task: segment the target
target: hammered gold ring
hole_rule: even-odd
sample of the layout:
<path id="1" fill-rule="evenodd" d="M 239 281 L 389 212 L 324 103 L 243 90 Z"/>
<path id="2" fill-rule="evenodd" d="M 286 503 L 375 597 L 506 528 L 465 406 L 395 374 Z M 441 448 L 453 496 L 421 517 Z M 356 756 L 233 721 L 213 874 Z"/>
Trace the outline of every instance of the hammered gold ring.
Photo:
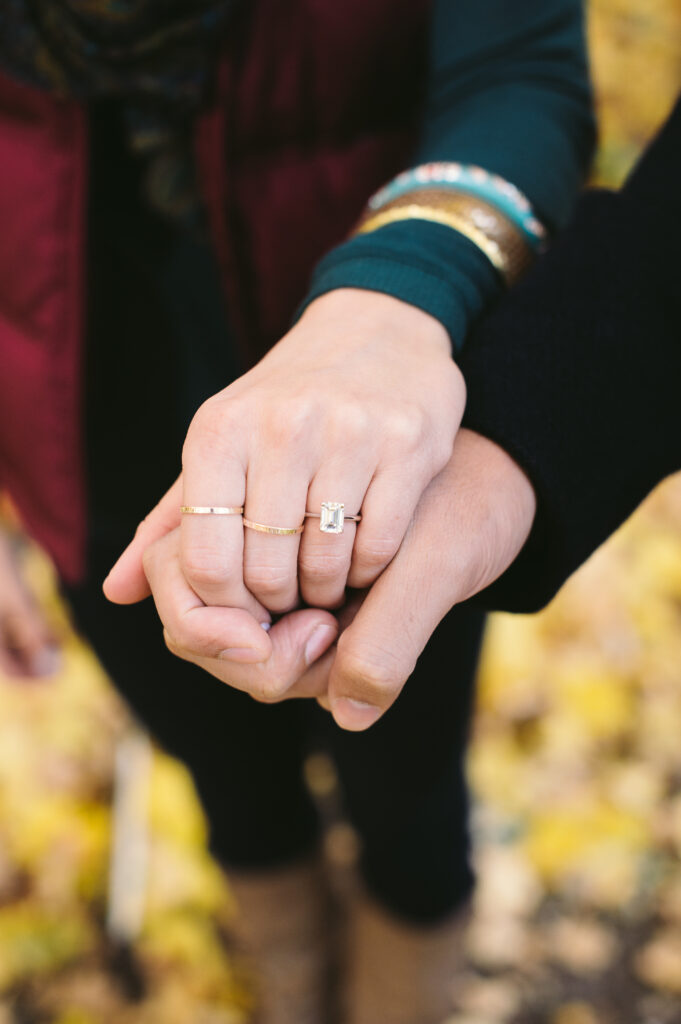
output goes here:
<path id="1" fill-rule="evenodd" d="M 182 514 L 204 515 L 242 515 L 244 511 L 244 507 L 228 506 L 230 507 L 200 506 L 183 505 L 179 508 Z"/>
<path id="2" fill-rule="evenodd" d="M 260 532 L 277 535 L 294 535 L 302 533 L 304 528 L 304 524 L 297 527 L 275 527 L 257 523 L 247 519 L 244 516 L 243 523 L 244 527 Z"/>

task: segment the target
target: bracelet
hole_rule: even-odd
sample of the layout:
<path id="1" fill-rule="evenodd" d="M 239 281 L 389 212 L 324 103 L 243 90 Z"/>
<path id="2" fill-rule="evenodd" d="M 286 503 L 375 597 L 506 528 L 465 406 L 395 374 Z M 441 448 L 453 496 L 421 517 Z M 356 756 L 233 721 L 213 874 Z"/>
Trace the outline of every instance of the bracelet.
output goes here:
<path id="1" fill-rule="evenodd" d="M 355 230 L 356 234 L 367 233 L 391 223 L 411 219 L 420 219 L 442 224 L 457 231 L 466 237 L 482 251 L 508 285 L 514 284 L 533 263 L 534 254 L 521 231 L 493 205 L 470 195 L 432 188 L 421 188 L 394 199 L 377 212 L 367 211 Z"/>
<path id="2" fill-rule="evenodd" d="M 533 250 L 540 252 L 547 240 L 546 228 L 536 216 L 529 201 L 518 188 L 498 175 L 476 166 L 450 162 L 437 162 L 421 165 L 403 172 L 374 194 L 368 203 L 368 209 L 377 212 L 395 200 L 420 189 L 437 187 L 442 190 L 474 196 L 493 205 L 519 229 Z"/>

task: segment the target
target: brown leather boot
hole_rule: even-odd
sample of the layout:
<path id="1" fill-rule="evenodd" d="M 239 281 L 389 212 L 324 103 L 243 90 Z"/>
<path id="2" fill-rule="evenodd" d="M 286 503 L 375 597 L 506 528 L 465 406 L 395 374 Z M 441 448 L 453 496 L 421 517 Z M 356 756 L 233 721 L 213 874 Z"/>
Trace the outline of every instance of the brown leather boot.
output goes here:
<path id="1" fill-rule="evenodd" d="M 350 914 L 346 1010 L 346 1024 L 442 1024 L 453 1011 L 454 976 L 463 965 L 463 941 L 471 916 L 470 900 L 440 925 L 420 927 L 406 924 L 393 917 L 366 896 L 357 897 Z"/>
<path id="2" fill-rule="evenodd" d="M 330 922 L 330 899 L 321 860 L 312 860 L 289 867 L 267 871 L 228 871 L 228 880 L 237 904 L 237 915 L 231 930 L 237 950 L 243 955 L 255 990 L 256 1008 L 253 1024 L 328 1024 L 327 1008 L 331 933 Z"/>

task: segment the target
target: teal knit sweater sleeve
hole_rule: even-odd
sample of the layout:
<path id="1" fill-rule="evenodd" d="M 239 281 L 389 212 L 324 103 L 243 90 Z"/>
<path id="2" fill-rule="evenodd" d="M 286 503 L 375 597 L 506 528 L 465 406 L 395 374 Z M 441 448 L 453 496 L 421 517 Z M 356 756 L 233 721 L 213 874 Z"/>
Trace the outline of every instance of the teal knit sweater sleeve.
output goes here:
<path id="1" fill-rule="evenodd" d="M 549 230 L 561 226 L 570 214 L 591 157 L 595 136 L 585 39 L 583 2 L 572 0 L 435 0 L 432 17 L 428 92 L 421 138 L 413 157 L 412 165 L 433 161 L 454 161 L 478 165 L 503 176 L 525 194 Z M 357 287 L 387 293 L 425 310 L 441 321 L 449 332 L 455 353 L 461 348 L 471 322 L 504 285 L 488 259 L 471 241 L 449 227 L 427 221 L 413 220 L 397 222 L 352 238 L 330 251 L 317 266 L 303 308 L 323 293 L 339 287 Z"/>

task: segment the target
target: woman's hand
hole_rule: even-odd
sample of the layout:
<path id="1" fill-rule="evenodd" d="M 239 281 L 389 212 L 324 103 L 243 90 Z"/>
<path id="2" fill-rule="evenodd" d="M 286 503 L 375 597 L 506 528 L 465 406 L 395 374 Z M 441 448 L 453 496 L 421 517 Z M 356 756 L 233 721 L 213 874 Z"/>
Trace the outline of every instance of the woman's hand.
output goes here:
<path id="1" fill-rule="evenodd" d="M 187 582 L 183 574 L 180 555 L 180 531 L 176 528 L 147 548 L 144 557 L 145 570 L 163 626 L 165 643 L 173 653 L 204 668 L 219 679 L 263 702 L 276 702 L 295 685 L 308 669 L 329 647 L 338 636 L 338 622 L 331 613 L 320 609 L 303 609 L 289 613 L 271 627 L 266 621 L 264 630 L 246 610 L 204 604 Z M 308 693 L 302 685 L 295 696 L 313 696 L 317 693 Z"/>
<path id="2" fill-rule="evenodd" d="M 525 474 L 505 452 L 489 440 L 467 430 L 459 432 L 450 462 L 426 490 L 398 553 L 367 593 L 355 595 L 336 619 L 327 612 L 311 609 L 286 614 L 269 632 L 255 630 L 253 649 L 244 651 L 244 626 L 251 617 L 235 609 L 204 607 L 181 575 L 178 531 L 155 543 L 145 555 L 148 576 L 165 629 L 166 642 L 173 653 L 202 667 L 220 679 L 266 702 L 316 695 L 343 728 L 358 730 L 371 726 L 397 698 L 436 626 L 452 607 L 481 590 L 499 576 L 516 557 L 530 532 L 535 510 L 535 494 Z"/>
<path id="3" fill-rule="evenodd" d="M 59 666 L 59 656 L 55 640 L 37 604 L 23 581 L 20 566 L 10 537 L 0 526 L 0 671 L 12 677 L 39 677 L 53 674 Z"/>
<path id="4" fill-rule="evenodd" d="M 419 309 L 383 294 L 344 288 L 317 298 L 294 328 L 253 369 L 200 407 L 190 427 L 183 452 L 183 477 L 150 515 L 104 584 L 109 599 L 126 604 L 148 594 L 141 560 L 145 549 L 180 523 L 179 505 L 244 506 L 247 519 L 266 525 L 292 527 L 302 524 L 305 511 L 319 512 L 322 501 L 342 501 L 349 516 L 362 512 L 362 523 L 346 522 L 342 536 L 320 532 L 318 520 L 308 518 L 302 536 L 276 536 L 245 529 L 239 516 L 183 516 L 180 528 L 179 557 L 183 578 L 205 605 L 247 609 L 259 622 L 269 619 L 265 611 L 284 614 L 301 601 L 317 608 L 336 608 L 342 604 L 346 587 L 368 587 L 394 558 L 424 490 L 449 459 L 465 402 L 465 384 L 451 356 L 450 339 L 441 323 Z"/>

